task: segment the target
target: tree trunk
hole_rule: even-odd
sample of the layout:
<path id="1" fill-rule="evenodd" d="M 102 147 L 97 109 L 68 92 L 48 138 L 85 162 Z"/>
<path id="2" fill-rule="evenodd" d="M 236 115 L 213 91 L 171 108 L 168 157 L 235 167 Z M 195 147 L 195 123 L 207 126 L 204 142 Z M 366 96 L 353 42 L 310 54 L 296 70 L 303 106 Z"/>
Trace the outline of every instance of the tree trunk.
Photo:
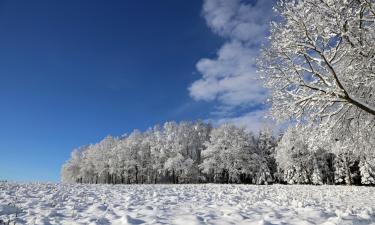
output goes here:
<path id="1" fill-rule="evenodd" d="M 348 181 L 347 185 L 352 185 L 352 179 L 351 175 L 350 166 L 348 165 L 349 163 L 347 161 L 347 159 L 345 165 L 346 165 L 347 177 L 348 177 L 347 181 Z"/>

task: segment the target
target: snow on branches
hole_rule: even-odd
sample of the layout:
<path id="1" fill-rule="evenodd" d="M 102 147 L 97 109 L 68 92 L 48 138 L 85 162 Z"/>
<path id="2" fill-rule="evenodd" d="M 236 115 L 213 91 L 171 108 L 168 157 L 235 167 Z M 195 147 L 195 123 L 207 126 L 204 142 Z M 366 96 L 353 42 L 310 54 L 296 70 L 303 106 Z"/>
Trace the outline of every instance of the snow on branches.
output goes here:
<path id="1" fill-rule="evenodd" d="M 365 127 L 368 131 L 373 132 L 375 123 L 375 3 L 371 0 L 345 0 L 341 1 L 323 0 L 281 0 L 275 9 L 279 15 L 279 20 L 272 23 L 271 27 L 270 44 L 264 47 L 262 54 L 258 61 L 261 75 L 271 92 L 272 114 L 276 119 L 283 120 L 291 118 L 303 123 L 307 122 L 326 125 L 330 128 L 334 127 L 335 131 L 340 130 L 346 133 L 348 129 L 352 132 L 359 127 Z"/>

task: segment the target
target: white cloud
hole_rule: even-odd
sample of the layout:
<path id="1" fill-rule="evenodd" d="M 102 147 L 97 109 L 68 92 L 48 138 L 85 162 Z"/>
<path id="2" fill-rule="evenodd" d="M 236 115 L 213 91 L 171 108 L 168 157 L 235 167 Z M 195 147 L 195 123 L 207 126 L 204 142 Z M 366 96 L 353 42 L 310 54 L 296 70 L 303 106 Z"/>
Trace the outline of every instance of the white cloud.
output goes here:
<path id="1" fill-rule="evenodd" d="M 275 0 L 259 0 L 254 4 L 250 4 L 249 1 L 233 0 L 204 0 L 203 13 L 209 27 L 216 33 L 224 37 L 228 37 L 232 39 L 259 44 L 262 40 L 268 29 L 268 23 L 272 15 L 272 6 Z"/>
<path id="2" fill-rule="evenodd" d="M 205 0 L 203 6 L 203 14 L 209 27 L 217 34 L 227 39 L 227 41 L 220 49 L 217 53 L 217 57 L 213 59 L 204 58 L 198 61 L 196 67 L 202 77 L 193 83 L 189 88 L 190 95 L 194 100 L 215 101 L 219 102 L 218 109 L 225 109 L 229 115 L 230 111 L 240 107 L 256 106 L 265 102 L 267 94 L 256 74 L 255 60 L 259 52 L 259 47 L 267 35 L 269 22 L 272 16 L 272 7 L 275 0 L 259 0 L 250 4 L 249 1 L 241 0 Z M 257 116 L 253 113 L 248 113 L 236 118 L 225 117 L 225 113 L 218 113 L 226 118 L 217 119 L 220 121 L 231 121 L 238 124 L 249 122 L 257 126 L 255 121 L 260 121 L 260 113 L 264 117 L 265 110 L 255 112 Z"/>
<path id="3" fill-rule="evenodd" d="M 197 64 L 198 71 L 202 74 L 202 78 L 194 82 L 189 88 L 191 97 L 197 100 L 205 100 L 207 101 L 218 100 L 223 104 L 230 106 L 251 105 L 263 103 L 265 99 L 265 91 L 255 75 L 254 58 L 255 60 L 257 52 L 252 49 L 244 47 L 242 43 L 234 41 L 224 45 L 218 53 L 218 58 L 213 60 L 211 59 L 201 59 Z"/>

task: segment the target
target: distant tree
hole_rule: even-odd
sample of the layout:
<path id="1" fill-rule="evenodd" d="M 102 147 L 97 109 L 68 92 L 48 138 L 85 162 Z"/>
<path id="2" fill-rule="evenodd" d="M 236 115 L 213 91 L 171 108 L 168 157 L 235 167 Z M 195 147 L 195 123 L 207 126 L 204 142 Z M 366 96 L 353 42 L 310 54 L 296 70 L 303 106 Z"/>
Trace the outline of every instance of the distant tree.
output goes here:
<path id="1" fill-rule="evenodd" d="M 367 185 L 375 185 L 375 150 L 374 152 L 375 146 L 375 135 L 368 134 L 371 136 L 367 137 L 363 137 L 367 139 L 368 144 L 364 146 L 364 148 L 360 153 L 360 163 L 359 163 L 361 178 L 361 183 Z M 362 143 L 363 142 L 365 142 L 363 140 L 359 139 L 358 141 Z"/>
<path id="2" fill-rule="evenodd" d="M 152 183 L 157 183 L 160 179 L 161 177 L 164 173 L 164 165 L 167 158 L 167 155 L 165 154 L 164 145 L 165 140 L 164 138 L 164 134 L 162 128 L 158 125 L 152 129 L 152 134 L 150 138 L 150 155 L 152 163 L 151 166 L 153 175 L 152 179 Z"/>
<path id="3" fill-rule="evenodd" d="M 317 142 L 312 139 L 316 137 L 311 130 L 310 132 L 307 127 L 297 126 L 299 127 L 289 127 L 281 139 L 276 148 L 276 156 L 275 156 L 279 172 L 282 180 L 287 183 L 294 184 L 334 184 L 335 163 L 336 157 L 330 149 L 330 146 L 324 145 L 323 142 Z"/>
<path id="4" fill-rule="evenodd" d="M 254 140 L 256 144 L 255 149 L 258 159 L 256 161 L 258 165 L 256 170 L 255 179 L 257 184 L 266 184 L 274 182 L 275 178 L 274 176 L 277 171 L 277 167 L 275 159 L 275 148 L 277 144 L 276 138 L 272 135 L 272 130 L 268 128 L 260 130 L 259 137 Z"/>
<path id="5" fill-rule="evenodd" d="M 81 182 L 81 178 L 82 158 L 82 154 L 87 148 L 87 146 L 86 146 L 73 150 L 71 154 L 71 158 L 64 164 L 61 170 L 61 178 L 62 182 L 68 183 L 72 183 Z"/>
<path id="6" fill-rule="evenodd" d="M 369 185 L 375 185 L 375 157 L 373 157 L 362 161 L 362 159 L 360 162 L 359 167 L 360 165 L 361 182 L 362 184 Z"/>
<path id="7" fill-rule="evenodd" d="M 247 178 L 251 177 L 253 171 L 252 169 L 253 165 L 250 153 L 251 140 L 243 128 L 238 128 L 232 125 L 225 124 L 212 130 L 209 142 L 206 142 L 206 149 L 202 151 L 203 160 L 201 167 L 205 173 L 212 177 L 214 182 L 238 183 Z"/>
<path id="8" fill-rule="evenodd" d="M 278 146 L 276 149 L 276 161 L 281 174 L 284 181 L 290 184 L 307 184 L 312 183 L 312 175 L 313 169 L 312 158 L 313 160 L 312 153 L 309 151 L 307 142 L 304 138 L 303 134 L 299 133 L 295 128 L 289 128 L 285 133 L 280 141 Z"/>

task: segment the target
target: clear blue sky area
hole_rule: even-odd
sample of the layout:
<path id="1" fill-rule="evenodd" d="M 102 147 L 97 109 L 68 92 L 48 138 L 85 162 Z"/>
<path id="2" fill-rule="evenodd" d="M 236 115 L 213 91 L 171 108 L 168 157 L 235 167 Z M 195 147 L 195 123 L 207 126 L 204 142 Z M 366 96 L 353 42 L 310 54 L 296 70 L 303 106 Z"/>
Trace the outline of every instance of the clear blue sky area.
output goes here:
<path id="1" fill-rule="evenodd" d="M 201 57 L 213 57 L 223 41 L 213 34 L 206 25 L 201 13 L 202 0 L 138 0 L 130 1 L 66 0 L 62 1 L 40 0 L 0 0 L 0 179 L 23 181 L 58 181 L 61 164 L 69 158 L 71 150 L 82 145 L 96 142 L 110 134 L 115 136 L 130 132 L 136 128 L 143 130 L 152 125 L 169 120 L 193 120 L 207 117 L 213 106 L 205 102 L 196 102 L 189 97 L 188 86 L 200 77 L 195 68 L 196 63 Z"/>

